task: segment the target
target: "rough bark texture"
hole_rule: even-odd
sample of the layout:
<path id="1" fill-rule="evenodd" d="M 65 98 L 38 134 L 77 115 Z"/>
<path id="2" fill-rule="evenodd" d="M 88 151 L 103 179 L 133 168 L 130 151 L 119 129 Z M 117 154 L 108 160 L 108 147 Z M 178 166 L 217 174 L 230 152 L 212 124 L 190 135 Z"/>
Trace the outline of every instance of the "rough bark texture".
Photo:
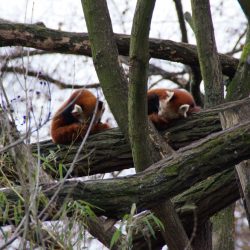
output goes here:
<path id="1" fill-rule="evenodd" d="M 218 212 L 221 208 L 225 207 L 230 204 L 239 197 L 239 194 L 234 174 L 234 171 L 228 170 L 223 172 L 205 180 L 194 186 L 188 190 L 181 194 L 177 196 L 172 200 L 185 228 L 190 237 L 192 233 L 197 230 L 197 223 L 202 224 L 217 211 Z M 153 222 L 152 225 L 156 233 L 157 238 L 155 239 L 151 236 L 151 242 L 152 249 L 160 248 L 165 244 L 161 237 L 159 229 Z M 145 242 L 141 246 L 145 247 L 141 249 L 146 249 L 147 245 L 142 234 L 140 234 L 135 237 L 136 242 Z M 142 231 L 147 232 L 148 230 L 143 224 Z M 140 220 L 141 225 L 144 221 Z"/>
<path id="2" fill-rule="evenodd" d="M 246 96 L 249 96 L 250 90 L 250 69 L 249 65 L 250 49 L 250 31 L 249 26 L 250 8 L 249 1 L 239 0 L 239 2 L 248 19 L 248 27 L 246 35 L 246 40 L 237 70 L 237 71 L 233 79 L 230 83 L 227 90 L 227 100 L 237 100 L 241 99 Z M 239 179 L 238 183 L 246 213 L 249 226 L 250 224 L 250 170 L 249 172 L 250 160 L 242 162 L 236 166 L 236 171 Z M 246 121 L 249 119 L 245 112 L 249 112 L 249 109 L 247 107 L 243 108 L 242 107 L 238 109 L 233 109 L 230 111 L 226 111 L 221 113 L 221 121 L 223 129 L 226 129 L 235 125 Z"/>
<path id="3" fill-rule="evenodd" d="M 124 137 L 118 128 L 114 128 L 95 135 L 91 135 L 88 140 L 80 157 L 75 166 L 71 176 L 85 176 L 100 173 L 105 173 L 134 167 L 130 148 Z M 220 131 L 221 127 L 218 112 L 212 111 L 202 112 L 187 119 L 180 120 L 176 122 L 167 130 L 162 133 L 164 139 L 175 149 L 185 146 L 214 132 Z M 58 177 L 58 170 L 59 164 L 63 164 L 63 172 L 65 174 L 80 144 L 75 144 L 70 147 L 63 145 L 56 145 L 49 140 L 49 141 L 40 142 L 43 165 L 47 172 L 57 179 Z M 32 146 L 34 154 L 36 154 L 36 143 Z"/>
<path id="4" fill-rule="evenodd" d="M 245 97 L 249 96 L 250 92 L 250 62 L 249 64 L 250 56 L 250 29 L 248 25 L 248 28 L 245 45 L 244 46 L 240 60 L 240 62 L 238 66 L 237 71 L 233 79 L 230 83 L 227 89 L 227 97 L 226 97 L 228 101 L 237 100 L 241 99 Z"/>
<path id="5" fill-rule="evenodd" d="M 91 51 L 88 33 L 80 33 L 66 32 L 50 29 L 40 25 L 32 24 L 11 23 L 0 19 L 0 46 L 24 46 L 53 52 L 71 54 L 91 56 Z M 196 46 L 182 43 L 179 43 L 168 40 L 150 39 L 149 42 L 149 48 L 150 56 L 154 58 L 162 59 L 185 64 L 192 66 L 199 66 Z M 239 61 L 236 59 L 227 55 L 219 54 L 223 74 L 233 77 Z M 128 56 L 129 52 L 129 43 L 130 37 L 126 35 L 114 35 L 118 48 L 119 54 Z"/>
<path id="6" fill-rule="evenodd" d="M 90 136 L 80 157 L 72 173 L 72 176 L 84 176 L 99 173 L 111 172 L 134 167 L 129 146 L 126 142 L 121 132 L 116 128 L 97 134 Z M 168 130 L 162 133 L 164 139 L 175 149 L 185 146 L 196 140 L 200 139 L 210 134 L 221 130 L 221 127 L 218 112 L 232 108 L 236 109 L 240 105 L 250 105 L 249 97 L 247 99 L 222 105 L 213 109 L 201 112 L 186 119 L 180 120 L 171 125 Z M 45 159 L 44 166 L 47 172 L 54 176 L 58 177 L 58 165 L 62 163 L 66 171 L 72 161 L 72 160 L 79 145 L 77 144 L 70 147 L 62 145 L 56 145 L 49 141 L 41 142 L 41 156 Z M 36 149 L 36 145 L 33 145 L 33 152 L 35 153 Z"/>
<path id="7" fill-rule="evenodd" d="M 195 220 L 202 222 L 207 220 L 212 215 L 235 201 L 239 198 L 239 194 L 237 185 L 233 171 L 229 169 L 221 173 L 207 179 L 199 183 L 183 193 L 177 196 L 173 199 L 176 209 L 184 224 L 186 230 L 190 235 L 193 230 Z M 138 226 L 142 225 L 142 230 L 137 232 L 133 237 L 134 241 L 133 240 L 134 249 L 147 249 L 149 242 L 144 240 L 145 235 L 147 236 L 148 228 L 142 218 L 138 224 Z M 158 227 L 152 222 L 157 238 L 150 237 L 150 243 L 153 249 L 157 249 L 158 247 L 162 247 L 166 243 L 161 239 L 161 234 Z M 0 216 L 0 224 L 7 224 L 16 221 L 12 221 L 13 215 L 13 207 L 8 205 L 9 219 L 8 221 L 4 219 L 5 217 Z M 129 212 L 131 204 L 127 203 L 127 211 Z M 58 218 L 57 217 L 49 218 L 52 220 Z M 12 200 L 16 200 L 14 196 Z M 62 203 L 60 200 L 58 203 Z M 146 232 L 143 234 L 140 232 Z M 93 225 L 90 229 L 92 229 Z"/>
<path id="8" fill-rule="evenodd" d="M 192 19 L 194 31 L 196 37 L 199 60 L 202 78 L 203 78 L 205 90 L 205 96 L 204 107 L 212 107 L 222 103 L 224 99 L 224 90 L 223 81 L 220 63 L 216 45 L 214 32 L 209 0 L 200 1 L 198 0 L 191 0 L 193 19 Z M 212 249 L 212 229 L 210 225 L 212 222 L 208 221 L 204 223 L 204 225 L 199 224 L 196 226 L 200 229 L 195 236 L 194 243 L 195 249 Z M 199 231 L 204 231 L 203 233 Z"/>
<path id="9" fill-rule="evenodd" d="M 250 225 L 250 161 L 247 161 L 247 160 L 237 165 L 236 164 L 236 169 L 240 183 L 240 189 L 242 193 L 242 197 L 247 217 L 249 225 Z M 244 123 L 249 121 L 250 105 L 245 105 L 247 106 L 241 106 L 236 109 L 231 109 L 220 113 L 221 121 L 223 129 L 227 129 L 234 126 Z"/>
<path id="10" fill-rule="evenodd" d="M 108 224 L 104 217 L 96 217 L 92 218 L 87 218 L 86 220 L 87 228 L 90 234 L 95 237 L 107 247 L 109 248 L 113 236 L 116 230 L 116 227 L 110 226 Z M 113 244 L 112 250 L 117 250 L 121 249 L 122 235 L 117 242 Z"/>
<path id="11" fill-rule="evenodd" d="M 184 191 L 196 183 L 203 180 L 212 175 L 227 169 L 233 168 L 234 165 L 250 157 L 250 152 L 248 149 L 250 145 L 250 123 L 246 123 L 214 134 L 198 142 L 184 148 L 178 151 L 175 157 L 164 159 L 153 165 L 149 170 L 130 176 L 113 179 L 107 179 L 96 181 L 66 181 L 62 188 L 59 192 L 57 197 L 60 202 L 67 200 L 68 195 L 71 194 L 71 198 L 84 200 L 102 209 L 96 212 L 113 217 L 122 215 L 128 211 L 124 208 L 129 204 L 136 203 L 139 211 L 146 208 L 150 208 L 164 200 L 172 197 Z M 53 185 L 46 185 L 43 192 L 50 197 L 54 194 L 57 187 Z M 3 193 L 7 194 L 10 201 L 17 198 L 13 191 L 9 190 L 2 190 Z M 223 155 L 219 154 L 223 148 Z"/>
<path id="12" fill-rule="evenodd" d="M 193 244 L 195 247 L 195 249 L 200 250 L 200 249 L 205 250 L 213 249 L 212 248 L 212 224 L 209 220 L 202 224 L 198 225 L 197 230 L 196 228 L 196 233 Z"/>
<path id="13" fill-rule="evenodd" d="M 224 249 L 230 250 L 234 250 L 234 238 L 233 236 L 235 232 L 234 231 L 234 226 L 233 228 L 235 218 L 234 217 L 234 212 L 235 204 L 234 204 L 230 206 L 229 206 L 221 211 L 213 217 L 213 222 L 216 220 L 216 223 L 213 223 L 214 230 L 215 234 L 213 236 L 213 249 L 216 250 L 226 250 Z"/>

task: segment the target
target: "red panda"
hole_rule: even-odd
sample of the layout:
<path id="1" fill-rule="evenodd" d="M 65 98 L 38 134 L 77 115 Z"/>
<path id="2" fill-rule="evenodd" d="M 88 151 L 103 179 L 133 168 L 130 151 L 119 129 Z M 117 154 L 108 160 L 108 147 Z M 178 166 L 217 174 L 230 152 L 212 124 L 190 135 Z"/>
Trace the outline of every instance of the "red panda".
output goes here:
<path id="1" fill-rule="evenodd" d="M 96 106 L 97 98 L 89 91 L 85 89 L 81 89 L 74 92 L 69 98 L 59 109 L 54 116 L 52 120 L 51 129 L 51 136 L 54 143 L 61 144 L 69 144 L 73 142 L 81 141 L 84 137 L 89 127 Z M 97 111 L 95 115 L 95 119 L 91 128 L 90 132 L 91 134 L 100 132 L 109 128 L 108 124 L 100 122 L 104 109 L 103 102 L 98 101 Z"/>
<path id="2" fill-rule="evenodd" d="M 178 89 L 173 89 L 159 88 L 157 89 L 153 89 L 148 91 L 147 95 L 148 103 L 148 112 L 149 118 L 153 123 L 158 130 L 166 129 L 168 124 L 173 120 L 183 117 L 187 117 L 191 113 L 200 112 L 200 107 L 196 105 L 196 104 L 192 95 L 186 91 Z"/>

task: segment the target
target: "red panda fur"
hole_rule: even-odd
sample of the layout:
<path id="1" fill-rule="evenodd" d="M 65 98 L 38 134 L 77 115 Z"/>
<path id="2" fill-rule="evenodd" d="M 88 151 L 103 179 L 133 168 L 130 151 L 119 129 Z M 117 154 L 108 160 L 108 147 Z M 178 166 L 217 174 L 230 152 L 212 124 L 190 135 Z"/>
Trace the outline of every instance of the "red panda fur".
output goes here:
<path id="1" fill-rule="evenodd" d="M 188 91 L 177 89 L 173 89 L 160 88 L 154 89 L 148 91 L 147 95 L 148 101 L 148 112 L 149 118 L 153 123 L 158 130 L 166 129 L 168 124 L 173 120 L 178 119 L 182 117 L 187 117 L 189 114 L 201 111 L 200 110 L 200 107 L 197 106 L 192 95 Z"/>
<path id="2" fill-rule="evenodd" d="M 81 89 L 74 92 L 69 98 L 59 109 L 55 114 L 52 120 L 51 127 L 51 136 L 54 143 L 61 144 L 69 144 L 75 142 L 81 141 L 84 137 L 88 129 L 96 106 L 97 98 L 89 91 L 85 89 Z M 91 134 L 100 132 L 109 128 L 108 124 L 99 122 L 104 111 L 103 102 L 99 101 L 95 117 L 96 117 L 90 131 Z"/>

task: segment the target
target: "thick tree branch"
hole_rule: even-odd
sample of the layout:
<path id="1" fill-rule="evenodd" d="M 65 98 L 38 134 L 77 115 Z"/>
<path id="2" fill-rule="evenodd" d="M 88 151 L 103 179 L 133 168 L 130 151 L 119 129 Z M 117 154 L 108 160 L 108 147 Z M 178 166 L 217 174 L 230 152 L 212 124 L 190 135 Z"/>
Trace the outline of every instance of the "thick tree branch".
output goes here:
<path id="1" fill-rule="evenodd" d="M 111 172 L 134 167 L 129 146 L 126 142 L 121 132 L 117 129 L 112 129 L 101 133 L 90 136 L 82 154 L 73 171 L 71 176 L 82 176 L 100 173 Z M 207 110 L 186 119 L 177 121 L 164 132 L 162 134 L 169 144 L 175 149 L 185 146 L 210 134 L 221 130 L 221 127 L 218 112 L 219 112 L 233 108 L 237 109 L 241 105 L 250 105 L 250 99 L 246 97 L 246 99 L 234 102 L 224 104 L 213 109 Z M 41 142 L 41 156 L 45 159 L 44 166 L 51 175 L 56 176 L 59 163 L 63 165 L 66 171 L 72 160 L 79 145 L 77 144 L 70 147 L 62 145 L 56 145 L 49 141 Z M 33 147 L 33 152 L 36 153 L 36 144 Z M 53 168 L 48 168 L 49 165 L 53 165 Z"/>
<path id="2" fill-rule="evenodd" d="M 176 209 L 181 219 L 184 224 L 186 231 L 190 234 L 192 233 L 194 220 L 201 222 L 207 219 L 214 214 L 235 201 L 239 198 L 239 194 L 238 189 L 233 170 L 226 170 L 219 174 L 213 176 L 207 179 L 192 187 L 185 192 L 175 197 L 174 197 L 173 201 Z M 147 249 L 148 244 L 145 240 L 144 235 L 140 232 L 147 232 L 148 229 L 143 222 L 144 214 L 138 222 L 138 227 L 142 228 L 137 234 L 133 236 L 133 243 L 134 249 Z M 157 227 L 152 220 L 152 226 L 156 234 L 157 238 L 151 238 L 151 244 L 153 249 L 156 249 L 153 247 L 162 247 L 165 243 L 162 238 L 158 227 Z M 11 222 L 3 222 L 2 218 L 0 218 L 0 224 L 7 224 Z M 127 204 L 127 211 L 129 211 L 131 204 Z M 12 209 L 11 207 L 10 211 L 10 220 L 12 219 L 11 215 Z M 105 238 L 102 243 L 109 242 Z M 93 223 L 92 226 L 89 230 L 92 231 Z M 107 237 L 113 236 L 108 233 L 110 235 Z"/>
<path id="3" fill-rule="evenodd" d="M 249 85 L 250 77 L 249 70 L 250 70 L 248 61 L 250 53 L 250 30 L 248 24 L 248 29 L 246 39 L 246 44 L 245 44 L 238 68 L 233 80 L 232 81 L 229 86 L 227 95 L 227 99 L 231 100 L 235 100 L 240 99 L 245 96 L 248 96 L 250 91 L 250 83 Z M 249 172 L 250 160 L 239 163 L 236 167 L 236 169 L 239 181 L 239 188 L 241 192 L 241 196 L 243 200 L 244 205 L 248 221 L 250 224 L 250 191 L 249 193 L 250 187 L 250 170 Z M 237 109 L 233 109 L 226 111 L 220 113 L 220 116 L 223 129 L 225 129 L 236 125 L 248 120 L 249 106 L 241 106 Z M 246 5 L 245 1 L 241 1 L 245 3 Z"/>
<path id="4" fill-rule="evenodd" d="M 61 204 L 69 198 L 75 200 L 82 199 L 102 209 L 97 209 L 98 213 L 113 217 L 114 216 L 120 216 L 128 212 L 126 208 L 129 204 L 136 203 L 139 211 L 146 208 L 150 208 L 161 201 L 172 197 L 184 191 L 196 183 L 203 180 L 212 175 L 227 169 L 232 169 L 234 165 L 250 157 L 250 151 L 248 150 L 250 145 L 250 122 L 216 133 L 198 142 L 179 150 L 177 157 L 168 158 L 164 159 L 150 167 L 150 169 L 135 175 L 112 179 L 108 179 L 97 181 L 85 181 L 69 180 L 65 182 L 57 197 Z M 43 189 L 44 193 L 50 198 L 55 192 L 58 186 L 53 185 L 45 185 Z M 16 194 L 11 190 L 5 189 L 1 192 L 6 195 L 9 201 L 16 201 Z M 223 157 L 220 153 L 223 148 Z"/>
<path id="5" fill-rule="evenodd" d="M 134 167 L 129 144 L 125 140 L 120 130 L 116 128 L 117 129 L 111 129 L 101 133 L 90 136 L 79 159 L 76 164 L 71 176 L 83 176 L 101 173 L 105 173 Z M 196 115 L 185 120 L 181 120 L 177 122 L 162 134 L 171 146 L 176 149 L 185 146 L 214 132 L 222 130 L 217 112 L 210 111 Z M 41 150 L 41 154 L 44 160 L 45 158 L 44 165 L 46 171 L 55 177 L 58 177 L 58 170 L 59 164 L 63 164 L 64 169 L 63 172 L 65 173 L 70 165 L 77 149 L 80 146 L 77 144 L 70 147 L 63 145 L 56 145 L 49 141 L 40 142 Z M 35 155 L 37 146 L 33 145 L 33 151 Z M 51 165 L 54 167 L 47 167 Z"/>
<path id="6" fill-rule="evenodd" d="M 0 46 L 22 46 L 61 53 L 91 56 L 91 51 L 88 33 L 78 33 L 58 31 L 34 24 L 11 23 L 6 21 L 0 20 Z M 150 56 L 154 58 L 162 59 L 185 64 L 192 66 L 199 66 L 196 46 L 182 43 L 179 43 L 168 40 L 150 39 L 149 42 L 149 48 Z M 239 60 L 226 55 L 219 54 L 219 58 L 222 66 L 222 70 L 223 74 L 233 77 Z M 129 52 L 129 41 L 130 37 L 126 35 L 117 35 L 115 37 L 118 48 L 119 54 L 128 56 Z"/>

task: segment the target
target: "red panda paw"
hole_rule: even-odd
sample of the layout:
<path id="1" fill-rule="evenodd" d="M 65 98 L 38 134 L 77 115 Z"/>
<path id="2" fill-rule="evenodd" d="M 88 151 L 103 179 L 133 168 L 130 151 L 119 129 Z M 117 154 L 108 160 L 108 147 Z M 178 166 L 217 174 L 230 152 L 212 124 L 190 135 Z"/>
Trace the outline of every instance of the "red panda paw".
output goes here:
<path id="1" fill-rule="evenodd" d="M 103 123 L 99 122 L 100 123 L 95 124 L 91 130 L 91 132 L 92 134 L 101 132 L 110 128 L 110 127 L 107 123 Z"/>
<path id="2" fill-rule="evenodd" d="M 149 115 L 149 118 L 157 129 L 160 130 L 165 130 L 167 127 L 169 123 L 170 122 L 166 119 L 160 116 L 156 113 L 153 113 Z"/>

